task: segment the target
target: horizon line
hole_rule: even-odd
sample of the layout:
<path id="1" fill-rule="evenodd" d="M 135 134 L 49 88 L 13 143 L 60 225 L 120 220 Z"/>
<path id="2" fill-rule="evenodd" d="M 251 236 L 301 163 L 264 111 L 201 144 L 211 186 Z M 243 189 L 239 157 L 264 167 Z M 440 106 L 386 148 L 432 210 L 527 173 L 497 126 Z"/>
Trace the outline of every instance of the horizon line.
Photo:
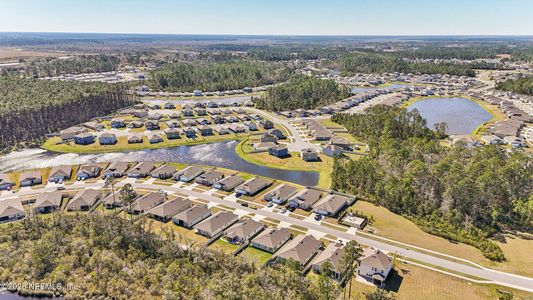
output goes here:
<path id="1" fill-rule="evenodd" d="M 260 36 L 269 37 L 533 37 L 533 34 L 283 34 L 267 33 L 249 34 L 227 33 L 151 33 L 129 32 L 81 32 L 59 31 L 0 31 L 0 34 L 9 33 L 34 34 L 99 34 L 122 35 L 151 35 L 170 36 L 174 35 L 191 36 L 195 35 L 198 36 L 255 36 L 262 37 Z"/>

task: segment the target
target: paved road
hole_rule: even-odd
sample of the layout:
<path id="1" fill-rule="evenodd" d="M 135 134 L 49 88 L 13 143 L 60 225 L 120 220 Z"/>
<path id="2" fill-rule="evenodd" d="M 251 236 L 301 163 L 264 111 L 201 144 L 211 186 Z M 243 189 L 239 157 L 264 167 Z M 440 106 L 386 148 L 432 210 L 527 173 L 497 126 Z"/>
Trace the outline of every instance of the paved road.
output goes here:
<path id="1" fill-rule="evenodd" d="M 354 240 L 361 244 L 371 246 L 386 251 L 399 254 L 404 257 L 435 265 L 452 271 L 482 278 L 497 284 L 509 287 L 533 292 L 533 278 L 525 277 L 481 267 L 477 267 L 463 264 L 447 259 L 416 251 L 407 247 L 393 245 L 372 239 L 356 234 L 345 232 L 321 225 L 317 222 L 297 219 L 284 214 L 271 211 L 267 208 L 255 209 L 244 207 L 229 197 L 225 199 L 199 192 L 174 186 L 155 185 L 148 183 L 136 183 L 129 179 L 116 183 L 115 187 L 119 187 L 123 185 L 127 182 L 131 182 L 134 187 L 138 189 L 161 189 L 170 193 L 177 193 L 205 200 L 250 213 L 274 219 L 306 228 L 310 230 L 335 236 L 345 241 Z M 21 191 L 16 194 L 3 194 L 0 199 L 9 197 L 29 195 L 47 191 L 55 190 L 54 185 L 39 189 L 29 189 Z M 77 184 L 65 186 L 68 189 L 91 188 L 101 188 L 104 183 L 100 182 L 88 184 Z"/>
<path id="2" fill-rule="evenodd" d="M 290 151 L 299 151 L 306 148 L 312 148 L 317 150 L 319 149 L 319 145 L 311 143 L 303 139 L 299 134 L 297 128 L 292 125 L 290 121 L 279 117 L 277 115 L 261 110 L 253 108 L 247 108 L 245 109 L 266 117 L 275 123 L 281 125 L 286 128 L 289 136 L 287 137 L 291 139 L 291 143 L 287 144 Z"/>

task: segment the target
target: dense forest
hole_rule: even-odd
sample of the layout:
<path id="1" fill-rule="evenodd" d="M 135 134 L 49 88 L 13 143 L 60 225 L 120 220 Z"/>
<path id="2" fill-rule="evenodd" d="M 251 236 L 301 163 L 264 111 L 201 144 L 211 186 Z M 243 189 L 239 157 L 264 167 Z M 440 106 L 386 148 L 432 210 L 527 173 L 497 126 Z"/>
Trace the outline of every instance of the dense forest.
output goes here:
<path id="1" fill-rule="evenodd" d="M 443 63 L 438 64 L 430 63 L 416 63 L 406 62 L 394 54 L 366 52 L 354 52 L 343 56 L 337 60 L 331 62 L 332 65 L 338 67 L 344 75 L 350 76 L 356 73 L 385 73 L 394 72 L 436 74 L 447 74 L 461 76 L 475 76 L 475 71 L 471 70 L 470 66 L 465 64 Z"/>
<path id="2" fill-rule="evenodd" d="M 516 151 L 509 153 L 497 145 L 469 148 L 463 143 L 458 143 L 450 148 L 441 145 L 439 141 L 446 126 L 439 126 L 440 132 L 429 130 L 425 121 L 416 110 L 409 112 L 404 109 L 378 105 L 367 109 L 365 114 L 335 114 L 332 119 L 346 127 L 352 135 L 365 139 L 369 143 L 370 155 L 357 160 L 341 158 L 335 160 L 332 175 L 333 188 L 356 194 L 411 219 L 427 232 L 478 247 L 486 257 L 495 260 L 504 260 L 503 253 L 497 244 L 486 238 L 506 229 L 530 230 L 533 225 L 533 161 L 530 155 Z"/>
<path id="3" fill-rule="evenodd" d="M 496 87 L 497 89 L 507 91 L 511 91 L 517 93 L 529 95 L 533 96 L 533 76 L 522 76 L 524 77 L 520 77 L 515 80 L 511 80 L 501 83 L 499 83 Z"/>
<path id="4" fill-rule="evenodd" d="M 267 47 L 258 47 L 248 50 L 248 54 L 251 58 L 268 61 L 285 61 L 297 59 L 302 59 L 306 60 L 315 59 L 334 59 L 339 57 L 339 56 L 348 52 L 346 48 L 342 47 L 292 47 L 271 46 Z"/>
<path id="5" fill-rule="evenodd" d="M 55 214 L 46 221 L 38 216 L 19 222 L 0 227 L 0 271 L 0 282 L 43 282 L 72 287 L 57 292 L 69 298 L 81 298 L 94 299 L 102 297 L 113 299 L 325 299 L 334 299 L 339 293 L 337 286 L 327 276 L 318 276 L 317 281 L 302 276 L 300 271 L 293 268 L 291 264 L 262 268 L 245 259 L 239 259 L 220 252 L 198 247 L 181 247 L 190 243 L 168 230 L 156 235 L 147 226 L 110 215 L 91 214 L 67 215 Z"/>
<path id="6" fill-rule="evenodd" d="M 190 92 L 197 89 L 204 91 L 215 91 L 224 90 L 241 89 L 248 86 L 252 87 L 277 83 L 287 80 L 292 71 L 283 64 L 277 63 L 251 62 L 243 61 L 225 61 L 216 63 L 178 63 L 166 64 L 152 71 L 150 83 L 151 87 L 159 90 L 163 90 L 175 92 Z"/>
<path id="7" fill-rule="evenodd" d="M 51 77 L 69 74 L 94 73 L 103 72 L 116 71 L 120 61 L 119 56 L 101 54 L 99 55 L 84 55 L 76 57 L 72 57 L 64 59 L 60 58 L 49 58 L 42 62 L 33 62 L 24 69 L 26 75 L 32 77 Z"/>
<path id="8" fill-rule="evenodd" d="M 94 117 L 106 115 L 120 108 L 131 105 L 136 101 L 133 95 L 129 94 L 124 85 L 93 82 L 46 81 L 35 79 L 26 79 L 9 76 L 0 76 L 0 148 L 42 137 L 46 134 L 88 121 Z"/>
<path id="9" fill-rule="evenodd" d="M 285 84 L 269 88 L 267 91 L 266 96 L 259 99 L 256 104 L 257 108 L 273 111 L 279 111 L 296 109 L 300 108 L 305 109 L 314 109 L 320 106 L 328 105 L 346 98 L 350 95 L 349 90 L 346 86 L 340 85 L 332 80 L 324 80 L 311 76 L 304 76 L 300 75 L 292 78 Z"/>

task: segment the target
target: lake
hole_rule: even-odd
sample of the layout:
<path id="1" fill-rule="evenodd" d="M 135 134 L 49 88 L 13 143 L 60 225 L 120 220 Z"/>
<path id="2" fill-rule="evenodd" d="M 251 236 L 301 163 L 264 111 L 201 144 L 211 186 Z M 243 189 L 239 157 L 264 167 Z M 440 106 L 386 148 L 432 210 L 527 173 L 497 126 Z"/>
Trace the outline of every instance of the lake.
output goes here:
<path id="1" fill-rule="evenodd" d="M 446 122 L 448 126 L 447 133 L 457 135 L 470 134 L 480 125 L 492 119 L 492 115 L 478 104 L 468 99 L 456 97 L 458 98 L 429 98 L 418 101 L 408 107 L 408 110 L 417 109 L 422 117 L 424 117 L 427 121 L 428 127 L 433 128 L 435 123 Z"/>
<path id="2" fill-rule="evenodd" d="M 133 162 L 140 161 L 167 162 L 174 162 L 188 164 L 200 164 L 231 169 L 281 180 L 307 186 L 314 186 L 318 183 L 319 173 L 309 171 L 291 171 L 261 166 L 247 162 L 234 152 L 239 141 L 226 141 L 207 144 L 135 151 L 93 154 L 57 153 L 39 149 L 28 149 L 11 153 L 0 157 L 0 172 L 4 172 L 24 169 L 43 168 L 67 164 L 74 165 L 78 164 L 121 161 Z"/>

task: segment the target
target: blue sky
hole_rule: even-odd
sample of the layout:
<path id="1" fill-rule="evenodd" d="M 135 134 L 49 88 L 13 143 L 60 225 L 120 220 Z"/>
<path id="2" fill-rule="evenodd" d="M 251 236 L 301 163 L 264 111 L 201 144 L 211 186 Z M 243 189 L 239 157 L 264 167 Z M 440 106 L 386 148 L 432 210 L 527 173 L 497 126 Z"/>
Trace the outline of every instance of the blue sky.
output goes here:
<path id="1" fill-rule="evenodd" d="M 59 32 L 152 33 L 191 34 L 244 34 L 365 35 L 467 35 L 471 34 L 492 35 L 533 35 L 533 0 L 527 0 L 321 0 L 196 0 L 190 1 L 170 0 L 0 0 L 0 31 Z"/>

